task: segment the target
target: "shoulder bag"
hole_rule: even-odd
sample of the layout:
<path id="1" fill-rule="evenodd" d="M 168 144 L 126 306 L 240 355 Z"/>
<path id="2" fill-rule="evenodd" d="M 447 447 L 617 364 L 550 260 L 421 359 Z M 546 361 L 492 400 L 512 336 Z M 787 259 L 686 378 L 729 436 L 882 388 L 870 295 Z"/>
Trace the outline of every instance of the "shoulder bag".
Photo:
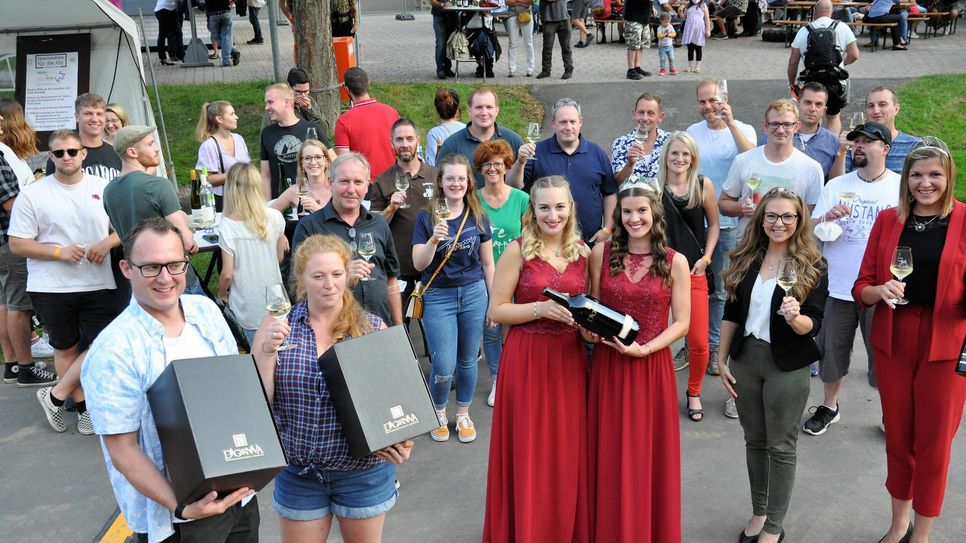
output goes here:
<path id="1" fill-rule="evenodd" d="M 442 269 L 448 260 L 458 244 L 460 236 L 469 215 L 471 211 L 467 208 L 464 213 L 463 219 L 454 237 L 454 241 L 444 257 L 425 285 L 420 282 L 416 285 L 408 303 L 405 318 L 418 320 L 423 317 L 424 308 L 422 297 L 425 292 L 430 286 Z"/>

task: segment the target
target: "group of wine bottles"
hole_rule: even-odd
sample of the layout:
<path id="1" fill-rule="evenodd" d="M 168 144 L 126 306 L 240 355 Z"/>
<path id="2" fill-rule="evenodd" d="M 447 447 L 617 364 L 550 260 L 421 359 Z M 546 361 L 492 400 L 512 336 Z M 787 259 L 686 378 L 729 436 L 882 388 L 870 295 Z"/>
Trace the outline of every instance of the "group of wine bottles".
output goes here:
<path id="1" fill-rule="evenodd" d="M 207 179 L 208 172 L 206 167 L 200 171 L 200 177 L 198 171 L 193 168 L 190 172 L 191 187 L 190 194 L 190 204 L 191 212 L 190 223 L 193 227 L 202 228 L 211 228 L 215 226 L 216 216 L 215 196 L 211 185 Z"/>

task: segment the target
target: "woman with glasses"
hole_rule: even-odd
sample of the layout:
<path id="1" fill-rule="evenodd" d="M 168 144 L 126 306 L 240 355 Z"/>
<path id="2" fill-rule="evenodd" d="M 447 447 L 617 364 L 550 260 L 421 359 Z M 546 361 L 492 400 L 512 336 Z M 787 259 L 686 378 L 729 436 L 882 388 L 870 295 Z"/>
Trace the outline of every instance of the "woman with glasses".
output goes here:
<path id="1" fill-rule="evenodd" d="M 934 138 L 924 138 L 924 144 L 908 154 L 902 172 L 898 207 L 882 211 L 875 222 L 852 294 L 861 307 L 875 306 L 871 336 L 885 432 L 888 475 L 885 486 L 892 499 L 892 524 L 881 542 L 927 541 L 934 518 L 939 516 L 945 492 L 952 443 L 966 405 L 966 377 L 953 373 L 966 332 L 966 206 L 954 198 L 956 167 L 945 144 Z M 913 269 L 903 281 L 895 279 L 889 265 Z M 910 248 L 907 266 L 899 262 L 898 247 Z M 915 523 L 910 520 L 914 509 Z"/>
<path id="2" fill-rule="evenodd" d="M 251 163 L 244 137 L 232 131 L 238 128 L 238 118 L 231 103 L 220 100 L 203 104 L 196 131 L 196 138 L 201 144 L 198 151 L 197 169 L 207 168 L 208 173 L 207 180 L 211 185 L 215 195 L 216 211 L 221 212 L 223 208 L 223 194 L 228 170 L 236 163 Z"/>
<path id="3" fill-rule="evenodd" d="M 505 177 L 508 170 L 513 163 L 513 150 L 504 140 L 489 140 L 480 144 L 475 151 L 473 159 L 475 169 L 483 175 L 485 185 L 477 191 L 480 202 L 491 224 L 494 264 L 498 263 L 501 256 L 506 247 L 521 235 L 521 221 L 530 204 L 528 194 L 506 184 Z M 487 401 L 491 407 L 495 404 L 496 382 L 503 343 L 503 329 L 498 323 L 485 328 L 483 334 L 483 348 L 493 382 Z"/>
<path id="4" fill-rule="evenodd" d="M 275 200 L 270 203 L 271 207 L 280 211 L 301 206 L 306 213 L 312 213 L 324 207 L 329 201 L 331 197 L 331 189 L 328 174 L 328 168 L 331 161 L 330 151 L 320 140 L 308 139 L 301 146 L 296 157 L 297 161 L 298 175 L 297 183 L 283 191 Z M 306 193 L 300 196 L 300 192 Z"/>
<path id="5" fill-rule="evenodd" d="M 219 246 L 222 251 L 222 266 L 218 284 L 218 299 L 228 306 L 243 329 L 250 345 L 254 337 L 255 331 L 265 314 L 265 287 L 283 282 L 278 266 L 289 246 L 284 234 L 285 222 L 279 211 L 266 207 L 263 198 L 261 176 L 259 170 L 249 163 L 238 163 L 229 170 L 225 190 L 225 214 L 219 226 Z"/>
<path id="6" fill-rule="evenodd" d="M 110 103 L 106 105 L 105 111 L 104 134 L 104 141 L 113 145 L 114 137 L 118 130 L 129 124 L 129 119 L 126 111 L 120 104 L 114 103 Z"/>
<path id="7" fill-rule="evenodd" d="M 477 433 L 468 412 L 475 390 L 478 372 L 477 361 L 484 324 L 487 320 L 488 293 L 492 285 L 494 268 L 490 225 L 475 189 L 475 181 L 469 163 L 462 155 L 450 154 L 440 160 L 434 191 L 433 209 L 420 211 L 417 217 L 412 240 L 413 265 L 421 274 L 424 309 L 423 325 L 432 363 L 429 386 L 440 427 L 430 432 L 434 441 L 448 441 L 450 433 L 446 411 L 451 384 L 455 375 L 456 391 L 456 429 L 460 443 L 470 443 L 476 439 Z"/>
<path id="8" fill-rule="evenodd" d="M 665 210 L 668 245 L 687 257 L 691 278 L 691 301 L 690 324 L 688 333 L 689 375 L 686 394 L 688 418 L 696 423 L 702 421 L 704 414 L 700 399 L 703 378 L 709 362 L 708 309 L 708 296 L 714 285 L 713 279 L 706 273 L 719 236 L 717 197 L 711 180 L 697 173 L 700 160 L 697 144 L 687 132 L 673 132 L 662 148 L 658 181 L 662 189 L 662 204 Z"/>
<path id="9" fill-rule="evenodd" d="M 721 326 L 719 361 L 720 379 L 730 397 L 735 401 L 746 444 L 746 455 L 752 498 L 752 517 L 739 535 L 739 543 L 774 543 L 784 539 L 783 523 L 794 485 L 799 419 L 808 399 L 810 381 L 809 364 L 821 357 L 814 339 L 821 325 L 828 290 L 827 267 L 811 228 L 805 203 L 800 196 L 787 188 L 774 188 L 765 193 L 753 214 L 744 236 L 731 256 L 731 268 L 724 272 L 724 285 L 728 297 Z"/>
<path id="10" fill-rule="evenodd" d="M 397 499 L 395 467 L 409 458 L 413 444 L 409 439 L 361 458 L 353 457 L 337 420 L 336 410 L 317 362 L 318 357 L 336 343 L 386 328 L 381 318 L 363 310 L 347 286 L 352 251 L 342 239 L 328 235 L 311 235 L 299 244 L 293 257 L 295 302 L 287 318 L 278 320 L 268 314 L 264 317 L 255 336 L 252 349 L 265 392 L 270 403 L 289 465 L 275 479 L 273 506 L 279 517 L 282 543 L 326 542 L 335 515 L 344 541 L 380 541 L 386 512 L 393 507 Z M 289 339 L 295 348 L 279 351 L 279 347 Z"/>
<path id="11" fill-rule="evenodd" d="M 661 196 L 645 181 L 632 181 L 621 184 L 613 217 L 614 231 L 609 241 L 595 245 L 590 258 L 591 294 L 602 303 L 634 318 L 641 327 L 635 341 L 628 347 L 614 338 L 600 338 L 585 332 L 586 340 L 603 343 L 593 348 L 588 403 L 588 482 L 592 525 L 590 541 L 658 543 L 681 541 L 680 439 L 676 387 L 670 345 L 688 333 L 691 283 L 687 258 L 667 245 Z"/>
<path id="12" fill-rule="evenodd" d="M 545 286 L 571 295 L 586 292 L 588 247 L 581 241 L 574 200 L 566 180 L 560 176 L 542 177 L 534 183 L 522 226 L 522 236 L 509 243 L 501 258 L 490 304 L 492 320 L 510 326 L 498 392 L 499 403 L 494 412 L 488 472 L 483 542 L 529 541 L 589 542 L 586 448 L 587 353 L 568 310 L 542 296 Z M 540 423 L 549 416 L 566 424 Z"/>

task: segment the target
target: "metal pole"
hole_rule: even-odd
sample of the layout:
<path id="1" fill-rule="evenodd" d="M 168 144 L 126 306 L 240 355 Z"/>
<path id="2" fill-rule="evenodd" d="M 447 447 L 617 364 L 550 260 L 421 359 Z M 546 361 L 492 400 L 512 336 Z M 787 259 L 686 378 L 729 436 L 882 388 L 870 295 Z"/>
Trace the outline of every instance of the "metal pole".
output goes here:
<path id="1" fill-rule="evenodd" d="M 158 108 L 158 117 L 160 120 L 160 133 L 166 160 L 167 158 L 167 169 L 168 179 L 172 181 L 177 188 L 177 177 L 174 166 L 173 159 L 170 152 L 165 122 L 153 65 L 149 60 L 147 63 L 152 84 Z M 148 57 L 150 57 L 150 51 L 147 44 L 143 21 L 143 11 L 139 9 L 140 32 L 143 46 Z"/>
<path id="2" fill-rule="evenodd" d="M 353 42 L 356 52 L 356 56 L 357 66 L 362 67 L 362 59 L 360 41 L 358 37 L 359 36 L 355 36 Z M 360 23 L 363 15 L 362 8 L 362 0 L 358 0 L 357 3 L 358 4 L 357 15 Z"/>
<path id="3" fill-rule="evenodd" d="M 414 16 L 407 11 L 407 0 L 401 0 L 402 8 L 402 13 L 396 14 L 395 19 L 401 21 L 410 21 L 414 20 Z"/>
<path id="4" fill-rule="evenodd" d="M 269 22 L 269 29 L 272 57 L 274 80 L 277 82 L 282 81 L 282 77 L 279 62 L 279 53 L 277 25 L 277 11 L 278 9 L 276 0 L 271 0 L 267 3 Z"/>
<path id="5" fill-rule="evenodd" d="M 197 31 L 192 0 L 186 0 L 188 8 L 188 16 L 191 33 L 191 37 L 185 51 L 185 58 L 182 64 L 182 68 L 195 67 L 212 66 L 213 64 L 209 61 L 207 48 L 197 36 Z"/>

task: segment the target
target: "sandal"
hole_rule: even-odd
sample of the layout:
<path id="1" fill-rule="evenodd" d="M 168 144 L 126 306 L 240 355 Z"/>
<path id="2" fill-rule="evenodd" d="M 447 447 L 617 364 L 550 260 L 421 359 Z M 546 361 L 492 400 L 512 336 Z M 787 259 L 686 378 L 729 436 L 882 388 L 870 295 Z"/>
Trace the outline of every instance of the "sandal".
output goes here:
<path id="1" fill-rule="evenodd" d="M 704 411 L 702 407 L 702 409 L 695 409 L 688 407 L 687 409 L 688 413 L 688 417 L 691 421 L 695 422 L 699 422 L 703 420 Z M 688 399 L 695 398 L 700 398 L 700 396 L 692 396 L 686 392 L 686 396 Z"/>

